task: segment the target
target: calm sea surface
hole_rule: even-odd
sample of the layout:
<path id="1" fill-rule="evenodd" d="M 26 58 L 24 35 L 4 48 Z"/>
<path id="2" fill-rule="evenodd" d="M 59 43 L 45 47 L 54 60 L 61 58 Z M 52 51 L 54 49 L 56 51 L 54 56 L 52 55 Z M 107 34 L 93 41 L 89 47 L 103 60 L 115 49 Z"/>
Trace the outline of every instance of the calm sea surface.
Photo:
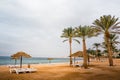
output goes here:
<path id="1" fill-rule="evenodd" d="M 23 58 L 22 61 L 23 64 L 44 64 L 49 63 L 49 62 L 48 58 L 34 57 L 32 58 Z M 5 56 L 0 56 L 0 65 L 6 65 L 11 64 L 15 64 L 15 60 L 10 58 L 11 57 Z M 53 58 L 53 60 L 51 60 L 51 63 L 56 63 L 69 62 L 69 58 Z M 21 63 L 20 62 L 19 58 L 17 61 L 17 64 Z M 81 58 L 80 60 L 82 60 Z"/>

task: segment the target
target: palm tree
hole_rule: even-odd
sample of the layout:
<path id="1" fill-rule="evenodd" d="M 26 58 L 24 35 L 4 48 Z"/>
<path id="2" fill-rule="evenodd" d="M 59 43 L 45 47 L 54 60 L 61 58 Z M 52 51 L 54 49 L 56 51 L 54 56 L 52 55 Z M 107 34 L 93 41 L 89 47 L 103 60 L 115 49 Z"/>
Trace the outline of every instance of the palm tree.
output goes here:
<path id="1" fill-rule="evenodd" d="M 93 45 L 94 47 L 92 48 L 96 48 L 96 54 L 99 60 L 100 60 L 100 57 L 98 51 L 98 47 L 102 46 L 101 45 L 100 43 L 94 43 Z"/>
<path id="2" fill-rule="evenodd" d="M 119 38 L 116 34 L 110 34 L 110 38 L 109 36 L 110 42 L 111 50 L 113 50 L 113 53 L 116 49 L 116 44 L 119 44 L 120 42 L 116 40 Z"/>
<path id="3" fill-rule="evenodd" d="M 72 50 L 72 40 L 77 41 L 79 43 L 80 43 L 77 39 L 73 39 L 75 36 L 75 32 L 74 34 L 75 30 L 71 27 L 66 28 L 64 29 L 61 37 L 64 38 L 68 38 L 66 39 L 62 42 L 69 41 L 70 49 L 70 66 L 72 66 L 72 56 L 71 58 Z"/>
<path id="4" fill-rule="evenodd" d="M 75 28 L 76 30 L 75 34 L 76 32 L 76 37 L 78 37 L 82 38 L 83 46 L 83 54 L 84 60 L 83 65 L 85 69 L 88 68 L 88 62 L 87 64 L 88 59 L 87 61 L 88 57 L 87 59 L 86 46 L 86 41 L 85 43 L 86 38 L 88 38 L 96 35 L 96 32 L 95 34 L 94 29 L 89 26 L 82 26 L 84 27 L 80 26 Z"/>
<path id="5" fill-rule="evenodd" d="M 109 59 L 109 65 L 112 66 L 113 66 L 112 52 L 110 47 L 110 43 L 109 36 L 110 38 L 110 33 L 120 33 L 119 31 L 120 27 L 117 26 L 120 22 L 116 22 L 118 21 L 118 18 L 115 18 L 115 16 L 112 17 L 111 15 L 104 15 L 99 18 L 101 19 L 96 19 L 93 23 L 98 31 L 102 33 L 104 33 L 105 41 L 106 45 L 107 43 L 107 48 L 109 55 L 108 53 Z M 117 28 L 117 29 L 116 30 L 116 28 Z"/>
<path id="6" fill-rule="evenodd" d="M 116 45 L 120 43 L 120 42 L 116 40 L 120 38 L 115 34 L 110 34 L 110 37 L 109 37 L 111 49 L 113 52 L 117 50 L 117 49 Z M 107 43 L 106 45 L 104 41 L 102 44 L 103 48 L 107 49 Z"/>
<path id="7" fill-rule="evenodd" d="M 88 65 L 90 61 L 90 54 L 91 56 L 93 52 L 92 49 L 88 48 L 90 49 L 87 49 L 88 61 Z"/>

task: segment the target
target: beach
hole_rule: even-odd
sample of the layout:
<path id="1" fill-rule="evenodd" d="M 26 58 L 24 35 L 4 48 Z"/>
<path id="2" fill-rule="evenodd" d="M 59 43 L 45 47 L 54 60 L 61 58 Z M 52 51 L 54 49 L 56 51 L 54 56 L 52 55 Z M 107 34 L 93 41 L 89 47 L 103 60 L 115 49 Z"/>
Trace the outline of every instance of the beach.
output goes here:
<path id="1" fill-rule="evenodd" d="M 71 67 L 70 68 L 69 63 L 64 63 L 48 64 L 31 64 L 30 67 L 38 69 L 37 70 L 36 72 L 28 73 L 22 73 L 18 74 L 14 73 L 10 74 L 9 69 L 7 66 L 0 66 L 0 80 L 120 80 L 119 73 L 120 75 L 120 59 L 114 59 L 114 66 L 110 67 L 108 63 L 108 60 L 104 61 L 91 61 L 89 65 L 89 69 L 85 69 L 81 67 Z M 27 67 L 27 65 L 22 66 L 25 67 Z"/>

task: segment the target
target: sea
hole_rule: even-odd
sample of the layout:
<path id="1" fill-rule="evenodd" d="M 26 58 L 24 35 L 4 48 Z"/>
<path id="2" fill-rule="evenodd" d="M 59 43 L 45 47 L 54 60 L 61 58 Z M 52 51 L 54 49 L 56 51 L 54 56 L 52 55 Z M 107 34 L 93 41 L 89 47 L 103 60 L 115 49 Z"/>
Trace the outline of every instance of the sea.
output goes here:
<path id="1" fill-rule="evenodd" d="M 52 60 L 48 60 L 48 58 L 43 57 L 39 57 L 25 58 L 23 56 L 22 60 L 22 64 L 42 64 L 55 63 L 62 63 L 69 62 L 69 58 L 52 58 Z M 15 63 L 15 60 L 16 59 L 11 59 L 11 57 L 7 56 L 0 56 L 0 65 L 14 65 L 16 62 L 16 66 L 18 64 L 20 64 L 20 59 L 17 59 Z M 83 59 L 81 58 L 77 59 L 77 60 L 81 61 Z"/>

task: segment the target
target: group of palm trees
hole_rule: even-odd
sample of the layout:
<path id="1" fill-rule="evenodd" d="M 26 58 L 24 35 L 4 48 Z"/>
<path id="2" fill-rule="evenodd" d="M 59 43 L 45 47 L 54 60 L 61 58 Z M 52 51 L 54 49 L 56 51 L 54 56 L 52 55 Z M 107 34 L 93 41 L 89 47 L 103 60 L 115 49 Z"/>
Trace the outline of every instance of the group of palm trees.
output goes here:
<path id="1" fill-rule="evenodd" d="M 118 23 L 118 18 L 114 17 L 116 16 L 106 15 L 101 16 L 99 19 L 97 19 L 94 21 L 92 26 L 81 26 L 81 25 L 77 27 L 74 28 L 70 27 L 64 29 L 61 37 L 64 38 L 68 38 L 62 42 L 69 41 L 70 49 L 70 55 L 72 54 L 72 47 L 71 49 L 72 42 L 73 40 L 79 43 L 80 43 L 80 41 L 74 38 L 82 38 L 83 48 L 83 66 L 84 68 L 88 68 L 88 63 L 86 44 L 86 38 L 87 38 L 91 37 L 96 36 L 102 33 L 103 35 L 104 33 L 104 42 L 106 45 L 108 54 L 109 62 L 109 66 L 113 66 L 112 51 L 111 46 L 110 35 L 113 34 L 118 34 L 116 33 L 120 34 L 120 26 L 117 25 L 120 23 L 119 21 Z M 70 66 L 72 66 L 72 57 L 70 56 Z"/>
<path id="2" fill-rule="evenodd" d="M 93 44 L 93 48 L 90 48 L 86 51 L 90 52 L 88 53 L 91 54 L 97 57 L 99 60 L 100 62 L 100 56 L 104 55 L 104 57 L 107 57 L 106 54 L 108 52 L 107 49 L 107 43 L 106 45 L 104 41 L 100 43 L 95 43 Z M 120 41 L 118 41 L 119 37 L 118 35 L 114 34 L 110 34 L 110 35 L 109 39 L 111 48 L 113 55 L 113 57 L 117 57 L 118 56 L 119 58 L 118 54 L 120 50 L 117 48 L 117 45 L 120 44 Z M 98 48 L 102 48 L 102 52 L 100 49 Z M 95 50 L 92 49 L 96 48 L 95 49 Z"/>

